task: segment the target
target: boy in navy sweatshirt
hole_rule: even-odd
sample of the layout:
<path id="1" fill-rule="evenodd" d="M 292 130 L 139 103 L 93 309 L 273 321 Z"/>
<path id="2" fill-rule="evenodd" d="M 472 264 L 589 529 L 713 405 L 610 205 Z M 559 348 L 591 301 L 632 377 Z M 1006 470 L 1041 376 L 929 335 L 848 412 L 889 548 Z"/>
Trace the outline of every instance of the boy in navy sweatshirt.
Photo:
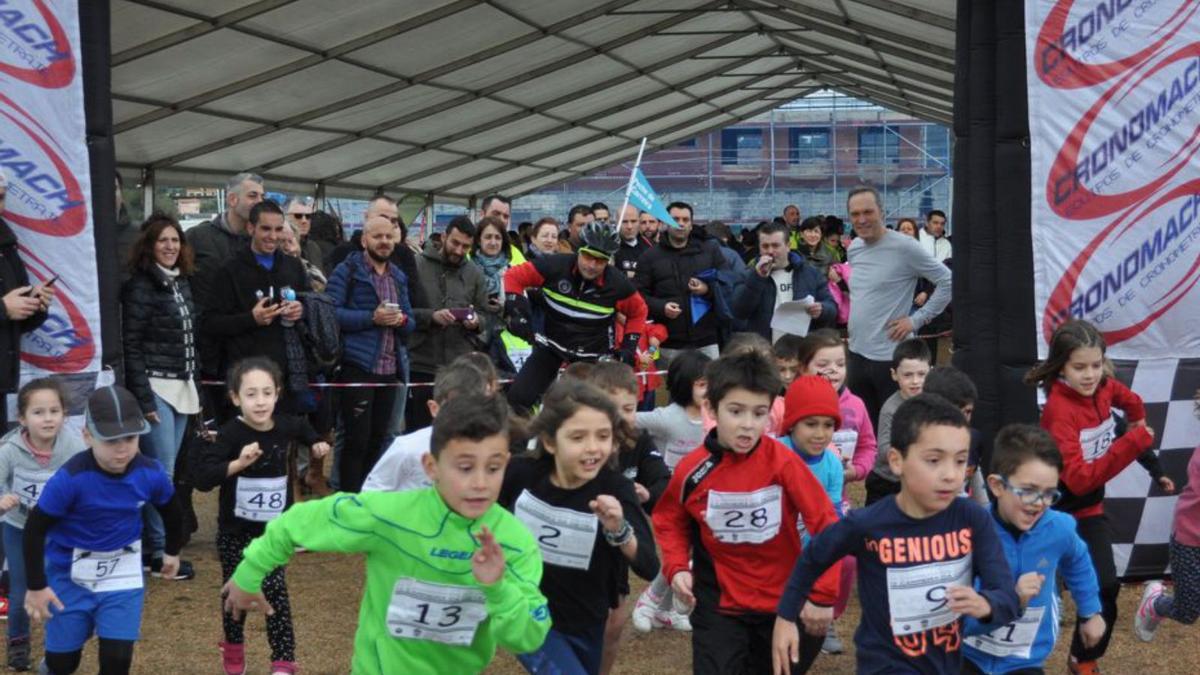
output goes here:
<path id="1" fill-rule="evenodd" d="M 1063 495 L 1057 488 L 1063 459 L 1050 433 L 1034 425 L 1012 424 L 1001 429 L 996 436 L 988 484 L 997 501 L 990 513 L 1015 581 L 1015 586 L 1022 608 L 1017 621 L 966 639 L 964 675 L 1039 672 L 1056 644 L 1060 623 L 1056 576 L 1060 571 L 1075 603 L 1081 640 L 1088 649 L 1097 644 L 1105 633 L 1097 577 L 1086 545 L 1076 532 L 1075 520 L 1069 515 L 1049 508 Z M 967 633 L 974 633 L 974 619 L 967 619 Z"/>
<path id="2" fill-rule="evenodd" d="M 876 673 L 958 673 L 962 664 L 962 615 L 978 618 L 986 631 L 1014 620 L 1019 605 L 1005 557 L 986 510 L 959 495 L 965 477 L 970 441 L 967 422 L 961 411 L 939 396 L 923 393 L 902 403 L 893 420 L 889 466 L 900 479 L 901 491 L 849 515 L 815 537 L 797 562 L 780 601 L 773 639 L 774 669 L 781 674 L 798 656 L 798 617 L 809 635 L 824 635 L 833 611 L 808 598 L 815 580 L 831 565 L 848 554 L 857 558 L 859 596 L 873 601 L 863 603 L 863 618 L 855 635 L 857 671 L 860 675 Z M 976 578 L 980 580 L 978 591 L 973 586 Z"/>

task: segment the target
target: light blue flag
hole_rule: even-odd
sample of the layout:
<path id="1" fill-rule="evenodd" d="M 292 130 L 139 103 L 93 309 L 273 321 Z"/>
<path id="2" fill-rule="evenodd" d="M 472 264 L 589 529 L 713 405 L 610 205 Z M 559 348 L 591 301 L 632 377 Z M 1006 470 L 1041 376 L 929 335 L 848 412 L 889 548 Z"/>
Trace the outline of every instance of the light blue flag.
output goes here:
<path id="1" fill-rule="evenodd" d="M 639 168 L 634 168 L 631 178 L 631 183 L 628 202 L 640 211 L 648 212 L 656 218 L 671 227 L 679 228 L 679 226 L 670 215 L 642 172 Z"/>

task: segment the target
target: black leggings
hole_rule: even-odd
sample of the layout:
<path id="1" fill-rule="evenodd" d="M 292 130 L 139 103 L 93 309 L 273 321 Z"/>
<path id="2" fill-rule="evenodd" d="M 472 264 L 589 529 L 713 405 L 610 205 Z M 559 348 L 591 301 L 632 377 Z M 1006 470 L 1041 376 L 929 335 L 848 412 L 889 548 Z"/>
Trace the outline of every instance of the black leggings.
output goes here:
<path id="1" fill-rule="evenodd" d="M 278 567 L 265 578 L 262 585 L 262 590 L 274 613 L 266 618 L 267 635 L 272 661 L 295 662 L 295 641 L 290 610 L 290 603 L 284 575 L 284 567 Z M 217 543 L 224 581 L 228 581 L 243 558 L 244 548 L 255 538 L 249 534 L 217 532 Z M 241 620 L 234 620 L 232 615 L 222 609 L 224 635 L 226 643 L 239 644 L 244 643 L 244 614 Z"/>
<path id="2" fill-rule="evenodd" d="M 1112 552 L 1112 531 L 1106 515 L 1102 515 L 1084 518 L 1077 521 L 1077 533 L 1086 543 L 1098 579 L 1101 604 L 1101 613 L 1106 624 L 1105 631 L 1100 641 L 1090 649 L 1084 648 L 1078 629 L 1080 621 L 1077 619 L 1076 629 L 1073 633 L 1070 654 L 1079 661 L 1092 661 L 1102 658 L 1105 653 L 1117 619 L 1118 611 L 1117 599 L 1120 589 L 1120 583 L 1116 575 L 1115 565 Z"/>
<path id="3" fill-rule="evenodd" d="M 890 371 L 891 365 L 889 361 L 873 361 L 853 352 L 848 352 L 849 356 L 846 386 L 856 395 L 862 399 L 872 423 L 873 428 L 878 429 L 880 409 L 885 401 L 898 390 L 898 385 L 891 377 Z"/>
<path id="4" fill-rule="evenodd" d="M 99 675 L 126 675 L 130 672 L 134 648 L 134 641 L 99 638 Z M 70 652 L 45 652 L 45 665 L 51 675 L 68 675 L 76 671 L 81 661 L 82 649 Z"/>
<path id="5" fill-rule="evenodd" d="M 559 354 L 545 347 L 535 346 L 508 390 L 507 398 L 514 411 L 520 415 L 527 416 L 531 414 L 531 410 L 555 379 L 564 360 Z"/>

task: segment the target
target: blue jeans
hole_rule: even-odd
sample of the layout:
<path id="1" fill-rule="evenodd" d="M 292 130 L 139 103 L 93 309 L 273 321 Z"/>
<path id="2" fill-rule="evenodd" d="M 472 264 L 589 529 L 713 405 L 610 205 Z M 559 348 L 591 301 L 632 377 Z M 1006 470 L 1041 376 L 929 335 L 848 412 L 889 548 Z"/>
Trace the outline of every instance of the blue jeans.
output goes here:
<path id="1" fill-rule="evenodd" d="M 140 437 L 140 447 L 142 454 L 159 462 L 169 477 L 173 477 L 176 461 L 183 439 L 187 424 L 187 415 L 178 412 L 159 396 L 155 395 L 156 412 L 160 421 L 156 424 L 152 423 L 149 433 Z M 150 503 L 143 506 L 143 515 L 145 528 L 143 549 L 150 557 L 162 557 L 165 544 L 165 530 L 160 514 Z"/>
<path id="2" fill-rule="evenodd" d="M 29 617 L 24 608 L 24 603 L 27 586 L 23 555 L 23 529 L 4 522 L 2 536 L 6 550 L 11 556 L 9 563 L 9 591 L 8 596 L 9 604 L 7 636 L 10 641 L 20 637 L 28 638 L 30 634 L 30 626 Z"/>
<path id="3" fill-rule="evenodd" d="M 601 665 L 604 643 L 604 625 L 600 624 L 591 635 L 571 635 L 551 628 L 541 648 L 534 652 L 515 656 L 530 675 L 598 675 Z"/>

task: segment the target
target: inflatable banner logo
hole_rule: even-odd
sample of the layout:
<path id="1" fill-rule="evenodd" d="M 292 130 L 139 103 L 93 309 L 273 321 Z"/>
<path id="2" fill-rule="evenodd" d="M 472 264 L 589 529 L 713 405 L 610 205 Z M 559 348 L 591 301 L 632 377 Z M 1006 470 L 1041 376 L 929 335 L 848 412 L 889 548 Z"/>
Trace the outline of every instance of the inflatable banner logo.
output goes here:
<path id="1" fill-rule="evenodd" d="M 77 68 L 76 58 L 63 26 L 43 0 L 0 0 L 0 73 L 39 87 L 50 89 L 65 87 L 73 80 Z"/>
<path id="2" fill-rule="evenodd" d="M 1200 292 L 1195 292 L 1200 230 L 1196 222 L 1200 190 L 1200 0 L 1026 0 L 1027 60 L 1034 77 L 1028 78 L 1033 191 L 1032 228 L 1040 352 L 1042 356 L 1055 327 L 1068 318 L 1084 318 L 1096 325 L 1105 336 L 1114 359 L 1200 357 L 1200 334 L 1192 318 L 1200 315 Z"/>

